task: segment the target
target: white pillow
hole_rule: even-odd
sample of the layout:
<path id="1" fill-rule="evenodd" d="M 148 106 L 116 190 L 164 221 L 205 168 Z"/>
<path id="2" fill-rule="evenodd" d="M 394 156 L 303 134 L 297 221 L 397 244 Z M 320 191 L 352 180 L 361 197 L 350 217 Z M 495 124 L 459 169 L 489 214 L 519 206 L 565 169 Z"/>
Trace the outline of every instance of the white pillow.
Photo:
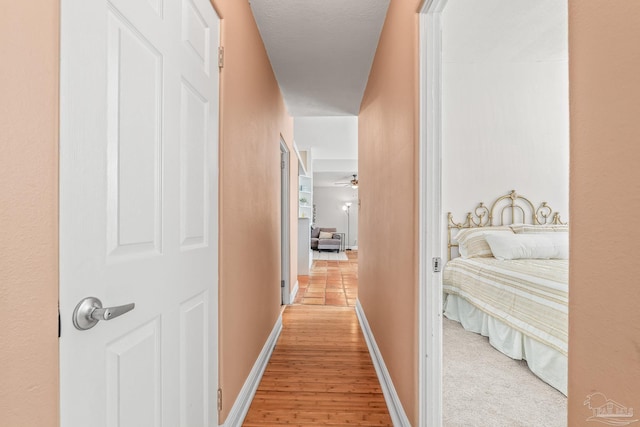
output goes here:
<path id="1" fill-rule="evenodd" d="M 568 225 L 564 225 L 546 224 L 542 225 L 520 224 L 511 224 L 510 227 L 514 233 L 519 234 L 543 233 L 556 232 L 569 232 Z"/>
<path id="2" fill-rule="evenodd" d="M 493 256 L 490 248 L 486 241 L 485 237 L 487 234 L 498 233 L 504 233 L 513 234 L 511 229 L 507 226 L 493 226 L 489 227 L 478 227 L 463 229 L 458 232 L 455 236 L 455 238 L 458 243 L 459 252 L 462 258 L 489 257 Z"/>
<path id="3" fill-rule="evenodd" d="M 568 233 L 559 233 L 554 232 L 550 233 L 520 234 L 510 234 L 506 233 L 494 234 L 487 234 L 485 238 L 490 247 L 494 257 L 500 260 L 527 259 L 568 259 L 569 253 L 569 248 Z"/>
<path id="4" fill-rule="evenodd" d="M 322 231 L 319 234 L 319 239 L 332 239 L 334 233 L 330 232 L 326 232 Z"/>

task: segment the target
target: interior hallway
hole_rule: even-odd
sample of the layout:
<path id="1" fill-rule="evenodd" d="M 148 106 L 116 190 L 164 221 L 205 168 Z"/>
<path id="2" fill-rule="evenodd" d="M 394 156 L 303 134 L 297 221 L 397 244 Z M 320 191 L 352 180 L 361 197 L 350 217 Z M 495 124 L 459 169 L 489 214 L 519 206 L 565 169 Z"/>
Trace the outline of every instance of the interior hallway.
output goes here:
<path id="1" fill-rule="evenodd" d="M 265 426 L 288 425 L 311 426 L 342 425 L 392 426 L 391 420 L 369 352 L 353 307 L 299 305 L 287 306 L 283 314 L 283 330 L 269 362 L 243 425 L 248 426 Z"/>
<path id="2" fill-rule="evenodd" d="M 286 307 L 283 316 L 283 330 L 265 372 L 243 426 L 304 425 L 392 425 L 376 373 L 354 309 L 357 292 L 357 251 L 346 251 L 349 261 L 314 261 L 310 276 L 299 276 L 299 290 L 295 305 Z"/>

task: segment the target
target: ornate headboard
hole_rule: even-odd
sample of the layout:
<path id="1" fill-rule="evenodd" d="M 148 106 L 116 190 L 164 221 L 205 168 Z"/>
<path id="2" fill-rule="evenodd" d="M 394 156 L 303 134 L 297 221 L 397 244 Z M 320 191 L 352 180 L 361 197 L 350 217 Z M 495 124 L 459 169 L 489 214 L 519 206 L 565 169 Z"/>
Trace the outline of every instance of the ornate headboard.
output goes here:
<path id="1" fill-rule="evenodd" d="M 451 260 L 453 247 L 458 247 L 458 244 L 453 242 L 453 238 L 452 231 L 466 228 L 470 228 L 517 224 L 527 224 L 540 225 L 551 224 L 555 225 L 566 224 L 561 221 L 559 213 L 553 211 L 547 202 L 542 202 L 537 209 L 531 201 L 512 190 L 511 192 L 498 198 L 488 207 L 481 201 L 473 212 L 467 212 L 465 221 L 457 223 L 453 219 L 452 213 L 448 211 L 448 259 Z"/>

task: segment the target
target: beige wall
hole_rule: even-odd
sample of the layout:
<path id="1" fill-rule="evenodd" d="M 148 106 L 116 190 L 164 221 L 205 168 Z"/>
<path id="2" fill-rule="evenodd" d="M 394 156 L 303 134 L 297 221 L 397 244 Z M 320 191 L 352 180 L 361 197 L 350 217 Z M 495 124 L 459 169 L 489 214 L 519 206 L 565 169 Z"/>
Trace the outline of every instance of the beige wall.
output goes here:
<path id="1" fill-rule="evenodd" d="M 58 121 L 58 40 L 59 8 L 57 2 L 38 0 L 25 2 L 3 2 L 0 14 L 0 55 L 3 64 L 0 68 L 0 355 L 0 424 L 4 426 L 46 427 L 58 425 L 58 344 L 57 331 L 58 269 L 58 206 L 57 187 Z"/>
<path id="2" fill-rule="evenodd" d="M 590 393 L 599 392 L 628 407 L 633 407 L 637 418 L 640 408 L 640 266 L 636 256 L 637 242 L 640 236 L 635 226 L 640 210 L 640 176 L 638 165 L 640 158 L 640 3 L 636 0 L 570 0 L 569 23 L 571 152 L 570 199 L 571 223 L 569 388 L 569 426 L 582 426 L 591 412 L 583 403 Z"/>
<path id="3" fill-rule="evenodd" d="M 278 86 L 247 1 L 220 0 L 213 2 L 222 15 L 222 43 L 225 48 L 225 63 L 221 78 L 221 106 L 220 245 L 220 385 L 223 390 L 223 409 L 220 422 L 224 421 L 274 325 L 280 313 L 280 152 L 279 143 L 281 134 L 293 153 L 293 121 L 288 115 Z M 293 176 L 292 205 L 297 199 L 297 177 Z M 295 166 L 297 161 L 294 153 L 290 163 Z"/>
<path id="4" fill-rule="evenodd" d="M 391 1 L 359 115 L 359 196 L 361 200 L 359 223 L 359 298 L 411 425 L 417 425 L 418 415 L 417 396 L 418 392 L 417 277 L 417 188 L 418 182 L 417 159 L 418 137 L 417 108 L 419 88 L 417 75 L 418 69 L 418 24 L 416 11 L 419 1 Z"/>
<path id="5" fill-rule="evenodd" d="M 638 412 L 640 401 L 639 337 L 640 265 L 633 258 L 636 232 L 632 225 L 640 208 L 637 161 L 640 157 L 637 136 L 640 132 L 640 56 L 637 42 L 640 38 L 640 4 L 635 0 L 620 0 L 613 5 L 609 0 L 570 0 L 571 182 L 572 253 L 571 266 L 569 425 L 582 426 L 590 412 L 582 404 L 587 394 L 598 391 Z M 57 254 L 58 2 L 39 0 L 30 2 L 5 2 L 0 17 L 0 54 L 5 65 L 0 68 L 0 242 L 0 364 L 3 374 L 0 384 L 0 417 L 3 425 L 48 427 L 58 425 Z M 361 300 L 412 424 L 417 420 L 416 301 L 415 185 L 416 113 L 415 2 L 393 0 L 361 112 L 360 138 L 361 216 Z M 223 203 L 231 205 L 222 209 L 224 248 L 229 248 L 221 277 L 222 384 L 225 388 L 226 412 L 276 317 L 275 296 L 269 288 L 267 304 L 248 295 L 277 276 L 259 260 L 251 245 L 241 250 L 236 238 L 244 242 L 250 232 L 272 249 L 277 236 L 274 215 L 276 201 L 266 201 L 252 190 L 256 177 L 265 179 L 264 191 L 279 191 L 273 183 L 276 172 L 248 171 L 245 162 L 256 162 L 256 151 L 277 159 L 279 132 L 291 144 L 291 128 L 245 1 L 222 0 L 215 3 L 224 14 L 223 35 L 228 57 L 223 75 Z M 385 238 L 396 243 L 391 259 L 381 256 Z M 234 332 L 250 334 L 250 338 L 234 344 Z M 228 215 L 242 215 L 249 222 L 242 224 Z M 601 216 L 602 209 L 616 216 L 614 220 Z M 251 287 L 245 280 L 259 278 Z M 259 276 L 242 270 L 257 270 Z"/>

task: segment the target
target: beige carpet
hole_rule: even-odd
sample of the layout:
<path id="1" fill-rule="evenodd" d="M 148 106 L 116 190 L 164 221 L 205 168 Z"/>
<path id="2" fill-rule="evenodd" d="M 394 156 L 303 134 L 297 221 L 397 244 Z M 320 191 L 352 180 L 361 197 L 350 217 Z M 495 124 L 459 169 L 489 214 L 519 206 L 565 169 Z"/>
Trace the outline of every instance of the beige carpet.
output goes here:
<path id="1" fill-rule="evenodd" d="M 348 258 L 345 252 L 323 251 L 313 250 L 313 260 L 322 260 L 347 261 Z"/>
<path id="2" fill-rule="evenodd" d="M 566 397 L 556 390 L 539 379 L 528 369 L 525 361 L 516 361 L 495 350 L 489 343 L 487 338 L 474 333 L 465 331 L 458 322 L 444 318 L 443 357 L 443 427 L 563 427 L 567 425 L 566 416 Z"/>

